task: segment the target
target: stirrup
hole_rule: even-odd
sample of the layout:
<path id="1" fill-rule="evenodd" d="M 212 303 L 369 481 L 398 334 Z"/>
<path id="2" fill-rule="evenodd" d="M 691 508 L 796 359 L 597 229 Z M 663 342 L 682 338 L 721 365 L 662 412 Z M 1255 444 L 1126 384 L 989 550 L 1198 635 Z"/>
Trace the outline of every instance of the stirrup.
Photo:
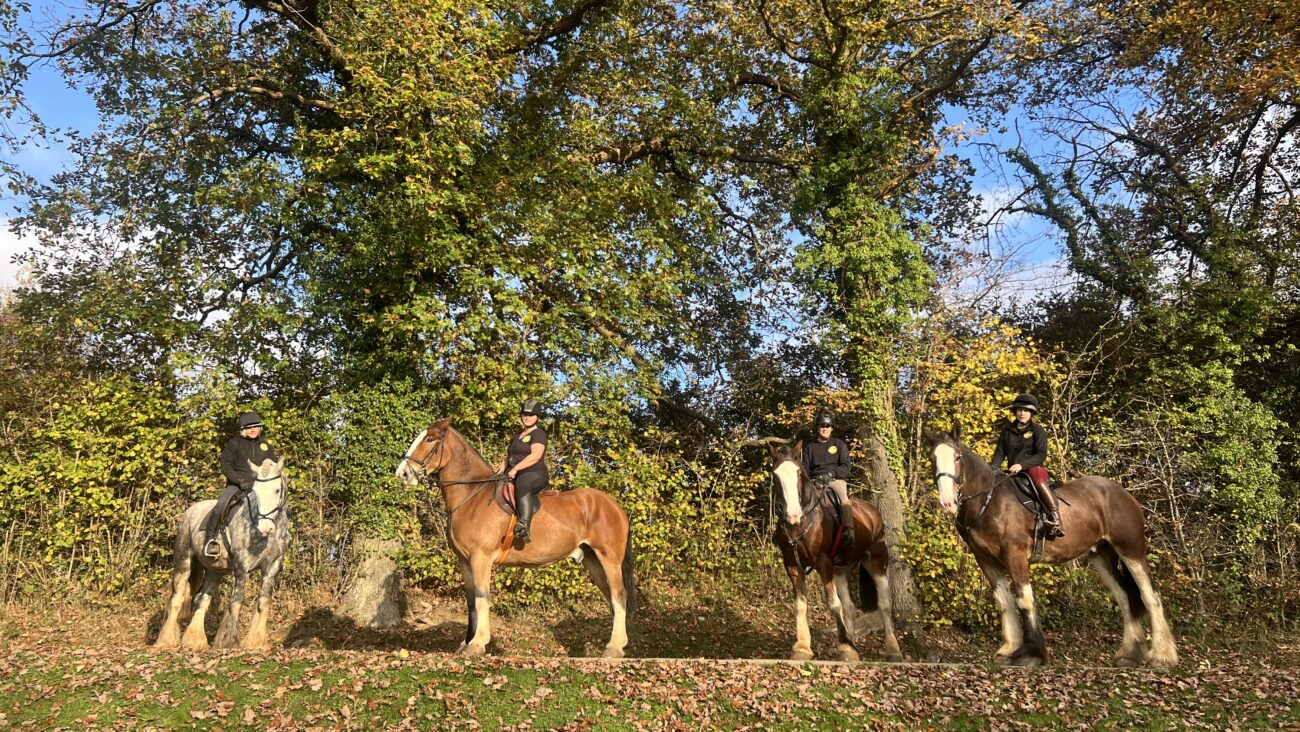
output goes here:
<path id="1" fill-rule="evenodd" d="M 220 556 L 221 546 L 219 541 L 215 538 L 207 541 L 204 547 L 204 555 L 208 557 L 215 558 Z"/>
<path id="2" fill-rule="evenodd" d="M 531 534 L 529 526 L 521 523 L 516 525 L 513 534 L 514 538 L 525 543 L 531 542 Z"/>
<path id="3" fill-rule="evenodd" d="M 1050 539 L 1063 537 L 1065 535 L 1058 518 L 1058 521 L 1053 521 L 1048 518 L 1044 517 L 1043 521 L 1046 536 Z"/>

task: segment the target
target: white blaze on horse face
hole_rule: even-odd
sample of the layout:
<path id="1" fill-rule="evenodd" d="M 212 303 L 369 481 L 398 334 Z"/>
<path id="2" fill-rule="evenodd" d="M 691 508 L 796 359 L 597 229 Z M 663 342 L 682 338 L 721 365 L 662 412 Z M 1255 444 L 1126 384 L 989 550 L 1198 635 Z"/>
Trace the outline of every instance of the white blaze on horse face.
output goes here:
<path id="1" fill-rule="evenodd" d="M 787 522 L 791 525 L 798 525 L 802 517 L 799 494 L 799 484 L 800 470 L 799 465 L 792 461 L 787 460 L 776 466 L 773 471 L 781 484 Z"/>
<path id="2" fill-rule="evenodd" d="M 405 485 L 415 485 L 418 481 L 418 476 L 408 462 L 416 447 L 425 436 L 428 430 L 420 430 L 414 438 L 398 467 L 395 474 L 398 479 Z"/>
<path id="3" fill-rule="evenodd" d="M 941 506 L 944 512 L 951 516 L 955 516 L 957 512 L 955 481 L 950 475 L 956 475 L 956 448 L 943 442 L 934 446 L 933 457 L 936 473 L 948 473 L 949 475 L 937 475 L 936 480 L 939 490 L 939 498 Z"/>

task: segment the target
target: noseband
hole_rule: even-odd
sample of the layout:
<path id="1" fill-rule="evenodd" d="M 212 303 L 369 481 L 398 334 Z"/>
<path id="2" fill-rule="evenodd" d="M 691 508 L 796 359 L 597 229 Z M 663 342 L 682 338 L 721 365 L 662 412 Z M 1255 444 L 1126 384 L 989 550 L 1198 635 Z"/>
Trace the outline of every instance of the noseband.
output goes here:
<path id="1" fill-rule="evenodd" d="M 254 523 L 262 519 L 272 520 L 283 511 L 287 502 L 287 488 L 282 486 L 280 493 L 280 500 L 277 506 L 272 510 L 262 514 L 259 500 L 256 512 Z M 255 478 L 253 482 L 258 483 L 271 482 L 277 480 L 283 480 L 283 471 L 281 474 L 267 478 Z M 250 514 L 254 512 L 251 495 L 248 496 Z"/>
<path id="2" fill-rule="evenodd" d="M 957 516 L 956 521 L 962 525 L 966 525 L 961 519 L 961 508 L 970 501 L 986 496 L 988 496 L 976 517 L 977 520 L 987 509 L 991 501 L 992 487 L 970 496 L 964 493 L 964 474 L 957 474 L 945 471 L 937 471 L 935 475 L 936 485 L 940 478 L 945 477 L 952 479 L 956 487 Z M 960 464 L 962 454 L 960 447 L 954 447 L 956 464 Z"/>

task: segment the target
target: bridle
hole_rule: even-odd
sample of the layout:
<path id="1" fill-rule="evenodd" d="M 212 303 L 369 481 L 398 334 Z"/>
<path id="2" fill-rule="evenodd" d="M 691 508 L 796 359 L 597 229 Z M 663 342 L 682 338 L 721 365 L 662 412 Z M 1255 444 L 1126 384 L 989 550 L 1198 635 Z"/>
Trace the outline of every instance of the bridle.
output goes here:
<path id="1" fill-rule="evenodd" d="M 419 478 L 422 480 L 431 477 L 436 481 L 439 481 L 438 474 L 441 468 L 437 471 L 430 472 L 428 466 L 428 459 L 421 459 L 416 457 L 412 454 L 407 454 L 404 459 L 419 466 L 420 470 Z M 439 462 L 441 462 L 443 444 L 445 440 L 445 431 L 443 436 L 439 437 L 434 449 L 430 451 L 429 457 L 437 457 Z"/>
<path id="2" fill-rule="evenodd" d="M 791 532 L 791 525 L 783 515 L 780 519 L 780 524 L 782 531 L 791 545 L 797 548 L 800 541 L 809 529 L 811 518 L 821 509 L 821 501 L 817 500 L 815 493 L 805 501 L 806 486 L 813 481 L 804 473 L 803 466 L 796 464 L 799 468 L 799 472 L 797 492 L 800 506 L 803 517 L 797 530 Z M 782 506 L 786 502 L 782 491 Z M 796 462 L 790 459 L 781 461 Z M 779 483 L 779 476 L 776 481 Z"/>
<path id="3" fill-rule="evenodd" d="M 454 506 L 448 508 L 448 515 L 452 514 L 472 499 L 488 484 L 507 478 L 505 474 L 494 474 L 488 478 L 463 480 L 445 481 L 440 477 L 443 450 L 446 436 L 445 430 L 435 444 L 428 457 L 435 458 L 440 467 L 436 470 L 430 471 L 428 466 L 429 458 L 421 459 L 409 454 L 404 459 L 419 466 L 420 470 L 418 477 L 420 481 L 431 479 L 440 490 L 445 485 L 478 484 L 476 488 L 467 496 Z"/>
<path id="4" fill-rule="evenodd" d="M 956 473 L 945 471 L 936 471 L 935 478 L 937 486 L 939 478 L 946 477 L 951 479 L 956 487 L 956 497 L 957 509 L 956 522 L 961 525 L 966 525 L 961 518 L 961 510 L 964 505 L 981 497 L 987 497 L 975 519 L 981 517 L 987 509 L 991 501 L 992 487 L 978 493 L 967 495 L 964 491 L 964 470 Z M 954 456 L 954 471 L 961 464 L 962 449 L 959 445 L 953 444 Z"/>
<path id="5" fill-rule="evenodd" d="M 256 513 L 253 523 L 263 519 L 274 520 L 285 508 L 287 501 L 287 485 L 280 489 L 280 499 L 277 505 L 273 510 L 263 513 L 259 501 L 256 509 L 254 510 L 252 496 L 256 492 L 250 491 L 247 495 L 248 506 L 250 514 Z M 266 483 L 281 479 L 282 483 L 287 483 L 283 476 L 283 470 L 280 474 L 266 478 L 255 478 L 253 483 Z"/>

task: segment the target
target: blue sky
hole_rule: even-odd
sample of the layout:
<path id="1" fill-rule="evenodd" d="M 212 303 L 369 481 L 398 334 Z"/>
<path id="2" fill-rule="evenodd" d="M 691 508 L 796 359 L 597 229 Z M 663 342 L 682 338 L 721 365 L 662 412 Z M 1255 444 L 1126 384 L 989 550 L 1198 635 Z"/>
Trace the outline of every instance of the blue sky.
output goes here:
<path id="1" fill-rule="evenodd" d="M 98 125 L 99 117 L 92 101 L 86 94 L 68 87 L 58 70 L 48 61 L 32 67 L 26 88 L 29 106 L 48 126 L 86 131 L 92 130 Z M 19 239 L 10 229 L 8 222 L 19 202 L 6 190 L 0 201 L 0 289 L 14 287 L 19 267 L 12 261 L 15 255 L 28 250 L 32 246 L 30 241 Z M 11 155 L 9 159 L 29 174 L 46 181 L 62 169 L 70 159 L 67 148 L 55 144 L 50 146 L 30 146 Z"/>

